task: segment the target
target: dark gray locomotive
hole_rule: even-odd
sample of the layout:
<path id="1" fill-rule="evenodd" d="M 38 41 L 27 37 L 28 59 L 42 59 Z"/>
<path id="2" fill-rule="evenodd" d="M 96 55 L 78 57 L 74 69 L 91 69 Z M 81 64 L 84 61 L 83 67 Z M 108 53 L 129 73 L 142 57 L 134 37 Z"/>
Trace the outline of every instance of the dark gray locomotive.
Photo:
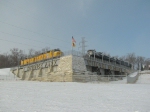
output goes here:
<path id="1" fill-rule="evenodd" d="M 106 61 L 110 62 L 109 61 L 112 63 L 115 63 L 119 65 L 125 66 L 131 68 L 132 68 L 132 64 L 129 63 L 125 61 L 112 57 L 106 55 L 101 52 L 97 52 L 94 50 L 88 50 L 87 53 L 88 56 L 91 57 L 99 59 Z"/>

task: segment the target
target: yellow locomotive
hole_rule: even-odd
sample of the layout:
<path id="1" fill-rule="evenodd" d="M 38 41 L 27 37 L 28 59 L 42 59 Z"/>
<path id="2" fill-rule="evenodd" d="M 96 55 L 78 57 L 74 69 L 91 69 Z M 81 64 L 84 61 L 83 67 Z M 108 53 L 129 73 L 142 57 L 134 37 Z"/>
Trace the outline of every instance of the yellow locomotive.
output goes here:
<path id="1" fill-rule="evenodd" d="M 36 56 L 29 58 L 27 58 L 23 60 L 21 60 L 20 64 L 21 66 L 34 63 L 37 62 L 42 61 L 47 59 L 59 57 L 63 55 L 63 51 L 62 53 L 59 49 L 56 49 L 48 51 L 46 53 L 42 53 Z"/>

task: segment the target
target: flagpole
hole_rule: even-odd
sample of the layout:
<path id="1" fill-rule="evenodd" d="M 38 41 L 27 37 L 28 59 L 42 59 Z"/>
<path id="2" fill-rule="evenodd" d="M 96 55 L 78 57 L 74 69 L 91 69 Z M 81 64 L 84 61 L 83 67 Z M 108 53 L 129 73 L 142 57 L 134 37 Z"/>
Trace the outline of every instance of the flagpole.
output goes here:
<path id="1" fill-rule="evenodd" d="M 73 44 L 72 46 L 73 43 L 71 38 L 71 45 L 72 49 L 71 50 L 71 54 L 73 54 Z M 73 37 L 73 36 L 72 35 L 72 37 Z"/>
<path id="2" fill-rule="evenodd" d="M 72 56 L 73 54 L 73 47 L 75 47 L 75 42 L 76 42 L 73 37 L 72 35 Z"/>
<path id="3" fill-rule="evenodd" d="M 72 47 L 72 55 L 73 53 L 73 45 L 71 45 Z M 72 42 L 72 44 L 73 44 L 73 43 Z"/>

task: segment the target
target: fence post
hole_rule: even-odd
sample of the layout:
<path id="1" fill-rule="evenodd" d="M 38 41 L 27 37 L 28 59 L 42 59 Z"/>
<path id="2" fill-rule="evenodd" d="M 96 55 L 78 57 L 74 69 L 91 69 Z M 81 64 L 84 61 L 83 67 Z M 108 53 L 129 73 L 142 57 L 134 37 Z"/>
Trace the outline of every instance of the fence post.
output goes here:
<path id="1" fill-rule="evenodd" d="M 115 80 L 114 77 L 114 73 L 113 76 L 113 82 Z"/>

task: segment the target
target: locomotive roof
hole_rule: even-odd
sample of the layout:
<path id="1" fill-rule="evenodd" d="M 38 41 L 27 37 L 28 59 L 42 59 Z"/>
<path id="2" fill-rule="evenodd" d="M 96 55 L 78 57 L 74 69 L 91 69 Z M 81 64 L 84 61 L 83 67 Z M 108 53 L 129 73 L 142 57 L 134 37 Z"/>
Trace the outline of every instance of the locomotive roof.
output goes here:
<path id="1" fill-rule="evenodd" d="M 87 51 L 96 51 L 91 49 L 89 50 Z"/>

